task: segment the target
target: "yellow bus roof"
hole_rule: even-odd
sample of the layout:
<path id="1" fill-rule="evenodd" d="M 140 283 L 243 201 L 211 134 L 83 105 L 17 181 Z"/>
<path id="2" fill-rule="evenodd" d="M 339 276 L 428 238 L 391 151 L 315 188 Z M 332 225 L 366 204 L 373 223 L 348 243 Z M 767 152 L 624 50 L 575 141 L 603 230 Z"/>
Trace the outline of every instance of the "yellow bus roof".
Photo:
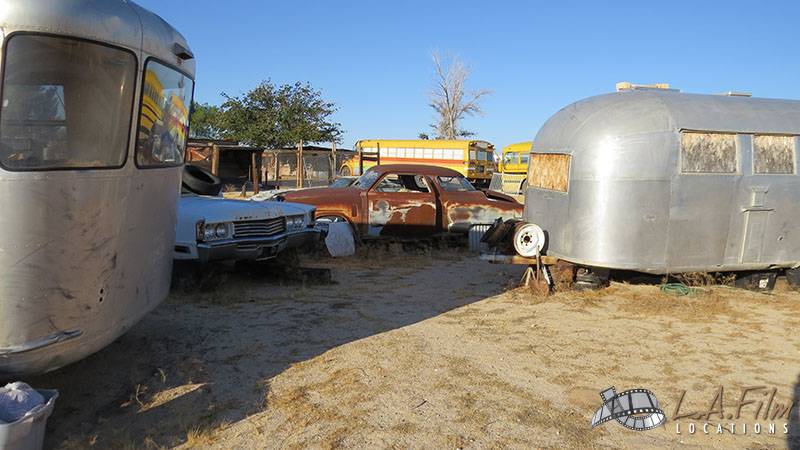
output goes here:
<path id="1" fill-rule="evenodd" d="M 514 143 L 507 146 L 501 150 L 503 154 L 507 153 L 516 152 L 516 153 L 521 152 L 527 152 L 531 150 L 533 142 L 531 141 L 526 141 L 524 142 Z"/>
<path id="2" fill-rule="evenodd" d="M 448 149 L 465 149 L 473 145 L 484 145 L 489 149 L 495 148 L 490 142 L 479 140 L 413 140 L 371 139 L 373 140 L 361 140 L 356 143 L 355 147 L 375 147 L 379 142 L 381 146 L 396 148 L 419 148 Z"/>

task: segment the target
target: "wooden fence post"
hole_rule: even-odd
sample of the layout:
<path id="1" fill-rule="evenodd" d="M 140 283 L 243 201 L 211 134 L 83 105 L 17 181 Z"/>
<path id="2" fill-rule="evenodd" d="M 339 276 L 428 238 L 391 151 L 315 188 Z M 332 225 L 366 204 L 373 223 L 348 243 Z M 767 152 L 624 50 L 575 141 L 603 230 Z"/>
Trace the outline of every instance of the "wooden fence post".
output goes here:
<path id="1" fill-rule="evenodd" d="M 331 165 L 328 180 L 330 185 L 332 183 L 337 173 L 337 167 L 338 167 L 336 155 L 336 141 L 332 142 L 331 155 Z"/>
<path id="2" fill-rule="evenodd" d="M 219 159 L 220 155 L 219 148 L 216 144 L 213 144 L 212 148 L 211 171 L 213 175 L 218 176 L 219 166 Z"/>
<path id="3" fill-rule="evenodd" d="M 259 193 L 260 189 L 260 177 L 259 164 L 257 164 L 257 158 L 258 152 L 251 152 L 251 158 L 253 190 L 254 195 Z"/>
<path id="4" fill-rule="evenodd" d="M 303 149 L 303 140 L 300 140 L 298 145 L 297 158 L 297 188 L 304 188 L 304 172 Z"/>

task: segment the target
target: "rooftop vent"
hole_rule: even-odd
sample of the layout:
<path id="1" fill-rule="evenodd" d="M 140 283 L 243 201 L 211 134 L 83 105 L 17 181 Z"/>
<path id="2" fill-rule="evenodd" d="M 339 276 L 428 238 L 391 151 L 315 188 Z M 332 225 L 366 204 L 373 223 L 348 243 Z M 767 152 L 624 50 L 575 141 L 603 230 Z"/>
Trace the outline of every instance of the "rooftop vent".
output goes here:
<path id="1" fill-rule="evenodd" d="M 752 97 L 752 93 L 748 92 L 738 91 L 729 91 L 718 94 L 719 95 L 720 95 L 732 97 Z"/>
<path id="2" fill-rule="evenodd" d="M 618 92 L 622 91 L 637 90 L 655 90 L 680 91 L 677 89 L 672 89 L 668 83 L 642 84 L 637 84 L 625 81 L 616 83 L 616 91 Z"/>

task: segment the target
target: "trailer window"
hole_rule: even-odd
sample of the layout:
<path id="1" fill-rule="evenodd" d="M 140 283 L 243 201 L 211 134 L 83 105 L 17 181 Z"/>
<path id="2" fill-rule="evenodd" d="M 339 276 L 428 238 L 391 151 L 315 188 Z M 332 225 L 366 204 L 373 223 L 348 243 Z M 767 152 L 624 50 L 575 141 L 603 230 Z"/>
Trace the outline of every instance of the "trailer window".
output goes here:
<path id="1" fill-rule="evenodd" d="M 189 108 L 191 104 L 194 82 L 190 78 L 178 71 L 151 59 L 146 63 L 141 102 L 136 157 L 137 166 L 147 168 L 173 166 L 182 164 L 189 127 Z"/>
<path id="2" fill-rule="evenodd" d="M 785 136 L 771 135 L 755 135 L 753 138 L 753 165 L 755 174 L 793 174 L 795 171 L 795 136 L 783 135 Z"/>
<path id="3" fill-rule="evenodd" d="M 681 172 L 686 173 L 737 173 L 737 155 L 735 134 L 722 133 L 681 132 Z"/>
<path id="4" fill-rule="evenodd" d="M 528 171 L 528 183 L 529 187 L 544 189 L 563 192 L 567 192 L 569 184 L 569 176 L 571 160 L 571 155 L 559 154 L 531 153 Z"/>
<path id="5" fill-rule="evenodd" d="M 127 155 L 136 72 L 136 58 L 132 53 L 101 44 L 61 37 L 20 34 L 11 37 L 6 44 L 0 122 L 0 164 L 10 170 L 46 170 L 92 168 L 117 168 L 123 166 Z"/>

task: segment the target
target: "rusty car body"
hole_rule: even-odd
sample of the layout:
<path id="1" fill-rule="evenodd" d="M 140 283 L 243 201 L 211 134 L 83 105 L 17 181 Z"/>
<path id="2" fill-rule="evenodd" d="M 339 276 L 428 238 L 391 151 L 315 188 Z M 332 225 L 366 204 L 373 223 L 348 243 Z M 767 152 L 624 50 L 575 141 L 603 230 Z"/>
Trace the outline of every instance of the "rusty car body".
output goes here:
<path id="1" fill-rule="evenodd" d="M 319 222 L 332 221 L 346 221 L 352 225 L 355 233 L 361 237 L 402 236 L 420 236 L 441 233 L 467 233 L 472 225 L 493 223 L 497 219 L 517 219 L 522 217 L 523 206 L 511 197 L 492 191 L 481 191 L 474 188 L 463 175 L 451 169 L 424 165 L 403 164 L 399 165 L 380 165 L 369 169 L 350 186 L 304 189 L 280 194 L 277 199 L 313 205 L 317 208 L 315 217 Z"/>

